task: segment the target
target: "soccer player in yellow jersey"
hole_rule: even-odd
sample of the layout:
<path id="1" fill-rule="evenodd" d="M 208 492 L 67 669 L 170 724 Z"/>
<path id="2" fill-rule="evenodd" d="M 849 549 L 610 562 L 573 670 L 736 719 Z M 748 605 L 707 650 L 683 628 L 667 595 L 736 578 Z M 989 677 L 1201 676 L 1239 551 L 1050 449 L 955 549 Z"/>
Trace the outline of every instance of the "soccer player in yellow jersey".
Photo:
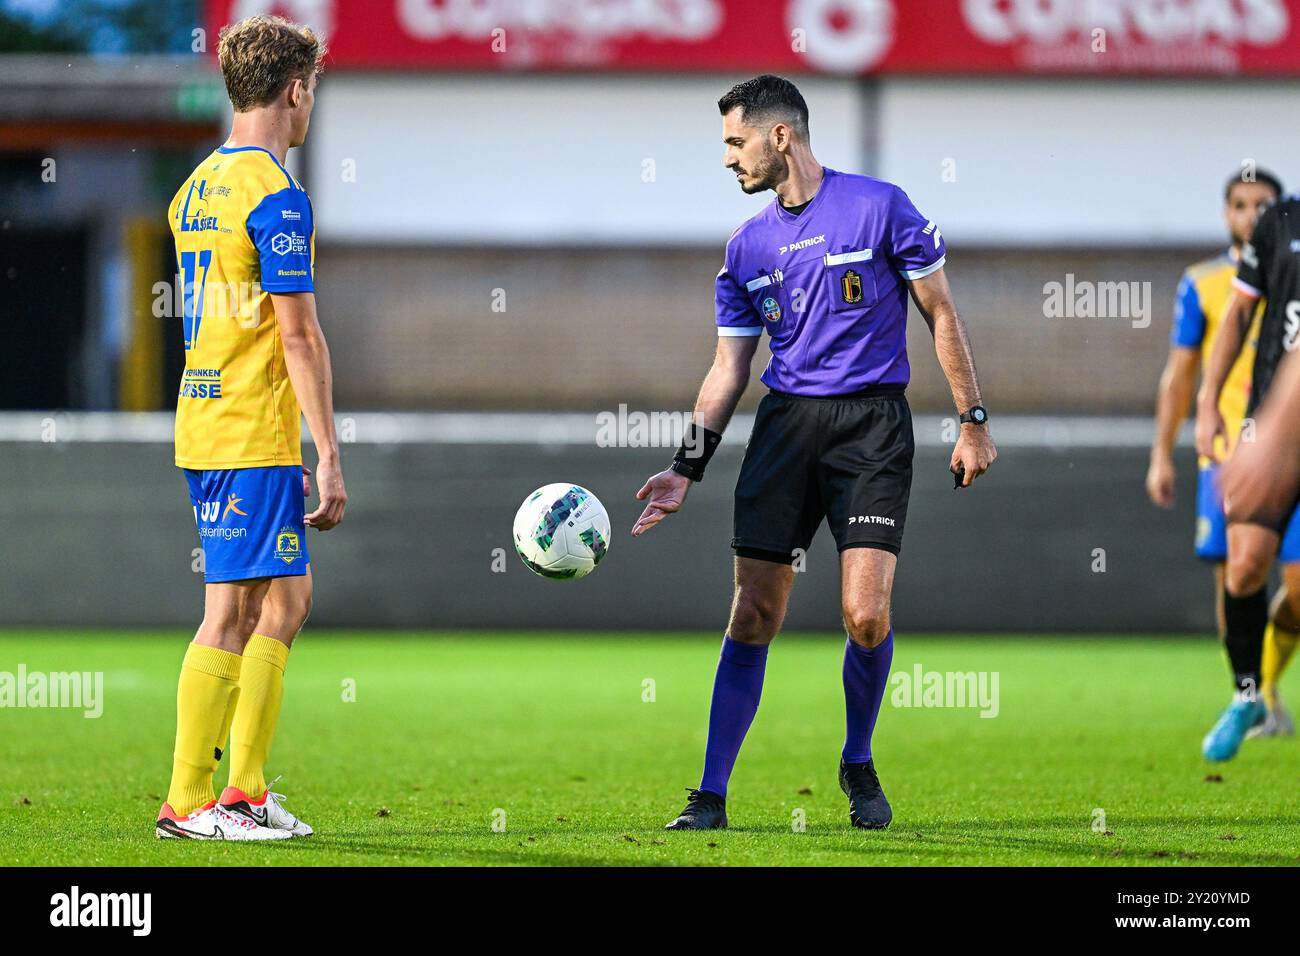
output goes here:
<path id="1" fill-rule="evenodd" d="M 183 287 L 185 366 L 176 409 L 176 462 L 187 478 L 203 553 L 206 584 L 204 618 L 182 663 L 177 702 L 177 725 L 171 785 L 155 825 L 158 837 L 254 840 L 310 835 L 312 829 L 285 809 L 263 775 L 278 717 L 287 656 L 311 606 L 312 582 L 305 528 L 327 531 L 342 522 L 347 501 L 335 435 L 330 358 L 316 312 L 313 280 L 314 234 L 312 206 L 303 188 L 285 169 L 287 151 L 305 142 L 323 49 L 312 31 L 277 17 L 255 16 L 220 31 L 219 61 L 235 114 L 230 138 L 201 163 L 173 198 L 169 212 Z M 305 515 L 310 479 L 300 449 L 300 418 L 304 414 L 316 443 L 319 507 Z M 213 782 L 219 759 L 230 749 L 230 783 L 217 799 Z"/>
<path id="2" fill-rule="evenodd" d="M 1174 505 L 1175 472 L 1172 452 L 1179 429 L 1194 399 L 1198 373 L 1207 363 L 1231 295 L 1243 244 L 1249 239 L 1262 208 L 1282 196 L 1282 185 L 1273 175 L 1257 170 L 1251 179 L 1239 174 L 1229 180 L 1225 192 L 1225 218 L 1232 246 L 1222 254 L 1188 267 L 1178 288 L 1169 356 L 1162 376 L 1157 397 L 1157 426 L 1146 483 L 1152 502 L 1167 509 Z M 1224 565 L 1227 554 L 1226 522 L 1218 483 L 1220 466 L 1215 460 L 1200 455 L 1195 549 L 1197 556 L 1213 564 L 1218 628 L 1221 638 L 1226 630 L 1223 607 Z M 1292 733 L 1292 721 L 1276 692 L 1276 681 L 1295 643 L 1283 591 L 1273 604 L 1268 640 L 1272 653 L 1267 653 L 1262 682 L 1270 717 L 1255 733 Z M 1241 431 L 1249 403 L 1259 321 L 1257 315 L 1220 393 L 1219 408 L 1225 422 L 1226 436 L 1218 441 L 1219 461 L 1225 460 Z M 1300 564 L 1291 564 L 1288 579 L 1300 584 Z M 1300 561 L 1300 552 L 1288 560 Z"/>

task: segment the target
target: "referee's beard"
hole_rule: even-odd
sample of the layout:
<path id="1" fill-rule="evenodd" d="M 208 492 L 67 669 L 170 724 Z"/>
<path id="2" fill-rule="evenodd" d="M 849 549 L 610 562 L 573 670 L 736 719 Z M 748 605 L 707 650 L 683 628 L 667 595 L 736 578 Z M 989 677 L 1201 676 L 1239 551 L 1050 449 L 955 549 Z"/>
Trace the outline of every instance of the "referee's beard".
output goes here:
<path id="1" fill-rule="evenodd" d="M 754 194 L 778 187 L 788 176 L 788 166 L 780 153 L 767 143 L 764 153 L 752 171 L 746 171 L 742 168 L 737 170 L 749 178 L 749 182 L 740 181 L 741 190 L 747 194 Z"/>

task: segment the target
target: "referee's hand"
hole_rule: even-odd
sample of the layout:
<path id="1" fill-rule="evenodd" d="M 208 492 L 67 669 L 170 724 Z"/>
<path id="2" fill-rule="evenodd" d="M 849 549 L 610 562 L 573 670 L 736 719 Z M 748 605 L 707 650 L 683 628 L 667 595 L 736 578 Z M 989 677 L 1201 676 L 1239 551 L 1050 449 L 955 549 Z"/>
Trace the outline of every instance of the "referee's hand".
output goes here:
<path id="1" fill-rule="evenodd" d="M 683 504 L 692 480 L 669 468 L 649 478 L 636 495 L 637 500 L 649 500 L 644 510 L 632 528 L 632 536 L 639 536 L 660 522 L 666 515 L 678 511 Z"/>
<path id="2" fill-rule="evenodd" d="M 960 487 L 969 487 L 977 477 L 985 473 L 997 457 L 996 448 L 986 425 L 970 424 L 963 424 L 957 443 L 950 461 L 950 471 L 955 475 L 960 475 Z"/>

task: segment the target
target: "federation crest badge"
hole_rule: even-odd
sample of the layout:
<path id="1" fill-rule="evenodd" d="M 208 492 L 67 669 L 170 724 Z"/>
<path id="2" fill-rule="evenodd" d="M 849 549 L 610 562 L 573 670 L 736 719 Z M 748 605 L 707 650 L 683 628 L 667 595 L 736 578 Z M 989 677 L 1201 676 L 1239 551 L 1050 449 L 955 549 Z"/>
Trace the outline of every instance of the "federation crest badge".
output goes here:
<path id="1" fill-rule="evenodd" d="M 861 302 L 863 298 L 862 276 L 857 272 L 849 268 L 841 278 L 841 289 L 843 301 L 848 304 L 855 304 Z"/>
<path id="2" fill-rule="evenodd" d="M 285 526 L 276 534 L 276 541 L 275 556 L 287 564 L 291 564 L 301 556 L 299 533 L 292 526 Z"/>
<path id="3" fill-rule="evenodd" d="M 782 315 L 782 311 L 780 305 L 774 298 L 769 296 L 762 301 L 762 314 L 764 319 L 770 322 L 775 322 L 779 321 Z"/>

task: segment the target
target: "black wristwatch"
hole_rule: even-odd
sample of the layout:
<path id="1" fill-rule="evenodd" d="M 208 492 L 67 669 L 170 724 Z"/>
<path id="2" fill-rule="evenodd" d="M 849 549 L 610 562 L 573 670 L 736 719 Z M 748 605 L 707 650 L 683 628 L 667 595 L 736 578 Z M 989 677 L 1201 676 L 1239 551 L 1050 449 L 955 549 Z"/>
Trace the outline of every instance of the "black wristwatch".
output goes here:
<path id="1" fill-rule="evenodd" d="M 987 423 L 988 419 L 988 415 L 987 411 L 983 406 L 977 405 L 960 415 L 959 419 L 960 423 L 973 423 L 979 425 L 983 425 Z"/>

